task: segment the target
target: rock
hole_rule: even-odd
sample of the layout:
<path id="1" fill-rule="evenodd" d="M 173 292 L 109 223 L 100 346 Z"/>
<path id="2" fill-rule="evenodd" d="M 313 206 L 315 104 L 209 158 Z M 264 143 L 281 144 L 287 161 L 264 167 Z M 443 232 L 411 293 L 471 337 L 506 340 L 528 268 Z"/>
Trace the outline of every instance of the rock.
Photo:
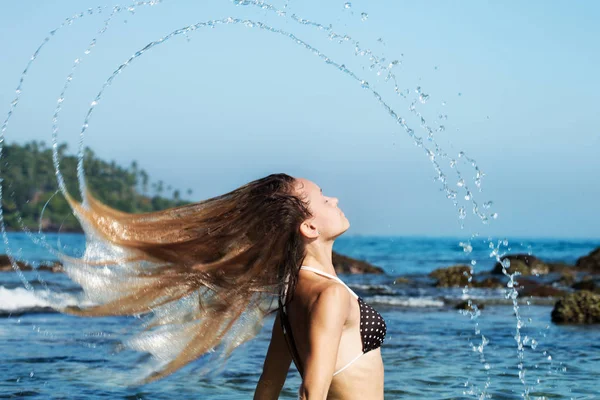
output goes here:
<path id="1" fill-rule="evenodd" d="M 10 272 L 14 271 L 10 260 L 8 256 L 4 254 L 0 254 L 0 271 L 3 272 Z M 31 266 L 21 261 L 16 261 L 17 266 L 23 271 L 28 271 L 32 269 Z"/>
<path id="2" fill-rule="evenodd" d="M 473 286 L 473 283 L 468 281 L 471 276 L 471 267 L 464 265 L 456 265 L 451 267 L 436 269 L 428 275 L 431 277 L 437 279 L 435 286 L 438 287 L 456 287 Z"/>
<path id="3" fill-rule="evenodd" d="M 413 282 L 409 279 L 404 277 L 399 277 L 395 279 L 393 283 L 396 284 L 407 284 Z"/>
<path id="4" fill-rule="evenodd" d="M 585 324 L 591 324 L 600 323 L 600 295 L 592 293 L 588 291 L 582 291 L 569 294 L 557 301 L 551 314 L 553 322 L 558 323 Z"/>
<path id="5" fill-rule="evenodd" d="M 534 256 L 526 254 L 516 254 L 514 255 L 507 255 L 501 258 L 501 262 L 507 258 L 510 262 L 510 267 L 506 270 L 510 274 L 516 272 L 520 272 L 523 276 L 539 274 L 546 274 L 550 272 L 550 267 L 546 264 Z M 491 272 L 493 274 L 499 275 L 503 274 L 502 270 L 502 266 L 498 261 Z"/>
<path id="6" fill-rule="evenodd" d="M 59 272 L 63 272 L 64 270 L 62 264 L 57 261 L 48 263 L 42 264 L 37 268 L 38 271 Z M 14 270 L 7 255 L 0 255 L 0 272 L 13 272 Z M 21 261 L 16 261 L 17 265 L 21 271 L 31 271 L 35 269 L 29 264 Z"/>
<path id="7" fill-rule="evenodd" d="M 545 285 L 535 281 L 526 279 L 519 279 L 518 281 L 519 285 L 517 289 L 521 297 L 559 297 L 565 295 L 567 292 L 549 285 Z"/>
<path id="8" fill-rule="evenodd" d="M 334 268 L 336 273 L 355 274 L 362 274 L 367 273 L 382 274 L 385 272 L 379 267 L 374 266 L 364 261 L 355 259 L 333 252 L 333 257 L 332 259 Z"/>
<path id="9" fill-rule="evenodd" d="M 463 310 L 474 311 L 474 308 L 470 305 L 468 301 L 462 301 L 455 306 L 455 309 Z M 479 304 L 477 304 L 475 303 L 474 305 L 478 308 L 477 309 L 481 310 L 485 308 L 485 306 L 483 303 Z M 472 302 L 471 301 L 471 304 L 474 304 Z"/>
<path id="10" fill-rule="evenodd" d="M 591 292 L 600 293 L 600 286 L 597 281 L 595 281 L 593 277 L 589 275 L 586 275 L 582 280 L 578 282 L 573 284 L 571 287 L 576 290 L 586 290 Z"/>
<path id="11" fill-rule="evenodd" d="M 481 281 L 477 282 L 474 283 L 474 286 L 478 288 L 502 288 L 506 286 L 504 283 L 497 278 L 493 277 L 489 277 Z"/>
<path id="12" fill-rule="evenodd" d="M 574 284 L 576 279 L 576 275 L 575 271 L 569 269 L 565 269 L 564 272 L 563 270 L 559 279 L 553 282 L 555 284 L 568 287 Z"/>
<path id="13" fill-rule="evenodd" d="M 46 271 L 56 273 L 60 273 L 64 272 L 64 270 L 63 265 L 58 261 L 56 261 L 48 265 L 48 264 L 39 265 L 38 270 L 42 271 Z"/>
<path id="14" fill-rule="evenodd" d="M 576 263 L 576 268 L 579 270 L 600 274 L 600 248 L 596 249 L 589 254 L 578 259 Z"/>
<path id="15" fill-rule="evenodd" d="M 574 266 L 572 265 L 561 262 L 547 262 L 546 264 L 548 265 L 550 272 L 556 272 L 561 273 L 566 272 L 570 272 L 574 271 Z"/>

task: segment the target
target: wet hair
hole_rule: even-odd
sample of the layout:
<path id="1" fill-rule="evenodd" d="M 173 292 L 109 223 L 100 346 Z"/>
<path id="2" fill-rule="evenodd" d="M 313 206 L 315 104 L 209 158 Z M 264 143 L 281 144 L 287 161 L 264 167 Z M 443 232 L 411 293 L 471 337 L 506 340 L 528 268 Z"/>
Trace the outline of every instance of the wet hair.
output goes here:
<path id="1" fill-rule="evenodd" d="M 67 274 L 82 287 L 89 305 L 64 308 L 64 312 L 84 316 L 146 316 L 144 331 L 128 342 L 131 348 L 149 352 L 162 361 L 161 367 L 145 378 L 143 384 L 162 378 L 220 346 L 226 359 L 235 348 L 256 336 L 265 316 L 277 310 L 272 301 L 284 295 L 284 305 L 290 301 L 297 283 L 298 273 L 306 252 L 305 243 L 299 229 L 305 219 L 312 217 L 306 199 L 295 191 L 296 179 L 280 172 L 252 181 L 228 193 L 195 203 L 149 213 L 135 214 L 121 212 L 102 203 L 86 189 L 86 200 L 82 204 L 65 194 L 86 235 L 86 248 L 82 258 L 61 256 Z"/>

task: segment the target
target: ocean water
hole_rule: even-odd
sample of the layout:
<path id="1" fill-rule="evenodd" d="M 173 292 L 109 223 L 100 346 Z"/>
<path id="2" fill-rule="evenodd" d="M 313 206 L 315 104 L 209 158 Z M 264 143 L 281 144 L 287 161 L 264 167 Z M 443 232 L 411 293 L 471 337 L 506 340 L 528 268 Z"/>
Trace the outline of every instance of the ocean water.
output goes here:
<path id="1" fill-rule="evenodd" d="M 383 275 L 339 276 L 383 315 L 388 325 L 388 333 L 381 350 L 385 368 L 385 398 L 454 399 L 478 398 L 482 393 L 494 399 L 519 399 L 527 390 L 531 399 L 600 399 L 600 326 L 565 326 L 553 324 L 550 319 L 553 301 L 530 299 L 530 305 L 523 299 L 519 311 L 525 326 L 519 331 L 525 343 L 521 370 L 515 336 L 517 323 L 512 305 L 505 297 L 505 289 L 471 289 L 468 294 L 486 303 L 481 315 L 475 319 L 454 309 L 453 304 L 465 297 L 462 289 L 436 289 L 425 275 L 433 269 L 476 260 L 475 272 L 490 271 L 494 263 L 486 243 L 473 241 L 473 253 L 466 254 L 456 238 L 380 237 L 340 237 L 333 250 L 379 265 L 387 272 Z M 203 359 L 158 382 L 139 387 L 128 386 L 130 376 L 140 358 L 140 353 L 114 352 L 115 348 L 137 322 L 133 317 L 81 318 L 55 313 L 52 308 L 58 304 L 75 303 L 78 289 L 64 274 L 31 271 L 20 276 L 14 272 L 0 272 L 0 398 L 110 399 L 169 399 L 173 398 L 240 399 L 252 398 L 269 342 L 273 318 L 267 318 L 259 335 L 236 350 L 223 369 L 209 377 L 200 377 L 196 372 Z M 545 260 L 571 263 L 600 245 L 600 241 L 553 239 L 509 239 L 510 253 L 529 252 Z M 36 245 L 23 233 L 10 233 L 10 251 L 23 259 L 50 260 L 51 255 Z M 84 237 L 76 234 L 47 235 L 48 243 L 65 247 L 74 254 L 83 249 Z M 280 399 L 293 399 L 301 382 L 293 364 Z M 398 276 L 409 276 L 413 283 L 393 284 Z M 35 288 L 35 293 L 24 289 L 23 277 Z M 52 297 L 39 295 L 54 292 Z M 525 384 L 519 378 L 520 370 Z"/>

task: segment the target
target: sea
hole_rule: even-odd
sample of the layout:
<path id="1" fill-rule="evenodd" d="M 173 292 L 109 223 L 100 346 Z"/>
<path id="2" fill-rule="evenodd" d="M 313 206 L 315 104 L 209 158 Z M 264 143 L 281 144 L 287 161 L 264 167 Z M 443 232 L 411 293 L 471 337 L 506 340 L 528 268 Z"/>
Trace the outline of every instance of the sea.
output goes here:
<path id="1" fill-rule="evenodd" d="M 427 274 L 433 270 L 458 264 L 472 265 L 476 274 L 486 275 L 495 265 L 493 247 L 509 254 L 528 253 L 549 262 L 572 263 L 600 246 L 600 240 L 569 239 L 477 238 L 470 241 L 471 251 L 465 251 L 465 238 L 350 236 L 336 239 L 334 251 L 381 267 L 385 274 L 339 275 L 350 287 L 381 313 L 387 323 L 387 336 L 381 348 L 385 371 L 385 399 L 600 399 L 600 326 L 557 325 L 550 320 L 555 298 L 517 298 L 518 309 L 507 296 L 509 289 L 435 288 Z M 237 348 L 219 372 L 209 376 L 199 375 L 194 363 L 160 381 L 136 387 L 122 378 L 136 368 L 139 354 L 116 353 L 115 349 L 136 321 L 134 317 L 85 318 L 61 314 L 54 310 L 58 305 L 77 304 L 80 288 L 63 274 L 42 271 L 0 272 L 0 398 L 63 399 L 252 399 L 270 339 L 273 317 L 267 317 L 261 330 L 255 338 Z M 8 251 L 19 260 L 51 261 L 53 256 L 38 243 L 42 236 L 8 232 Z M 44 234 L 45 243 L 76 253 L 85 249 L 85 237 L 79 234 Z M 280 399 L 294 399 L 301 381 L 292 363 Z M 484 306 L 479 314 L 456 310 L 456 303 L 471 297 Z"/>

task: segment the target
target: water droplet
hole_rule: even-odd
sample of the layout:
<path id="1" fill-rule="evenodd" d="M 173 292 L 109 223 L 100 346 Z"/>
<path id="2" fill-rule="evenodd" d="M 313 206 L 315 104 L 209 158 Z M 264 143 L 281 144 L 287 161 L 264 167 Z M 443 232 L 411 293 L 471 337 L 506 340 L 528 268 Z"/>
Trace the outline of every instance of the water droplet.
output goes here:
<path id="1" fill-rule="evenodd" d="M 491 217 L 494 219 L 497 219 L 498 217 L 498 213 L 494 213 L 492 215 L 491 213 Z"/>
<path id="2" fill-rule="evenodd" d="M 458 96 L 462 96 L 462 93 L 460 92 L 459 91 Z"/>
<path id="3" fill-rule="evenodd" d="M 368 18 L 368 14 L 364 12 L 362 12 L 361 15 L 361 21 L 366 21 Z"/>
<path id="4" fill-rule="evenodd" d="M 353 5 L 349 2 L 347 2 L 344 4 L 344 8 L 346 9 L 350 9 L 352 6 Z"/>
<path id="5" fill-rule="evenodd" d="M 465 219 L 466 217 L 466 212 L 464 207 L 460 207 L 459 210 L 459 218 L 461 219 Z"/>
<path id="6" fill-rule="evenodd" d="M 422 93 L 419 96 L 419 101 L 424 104 L 425 103 L 428 101 L 429 97 L 429 95 Z"/>
<path id="7" fill-rule="evenodd" d="M 471 265 L 475 266 L 477 262 L 475 261 L 477 260 L 471 260 Z"/>
<path id="8" fill-rule="evenodd" d="M 489 209 L 493 204 L 493 202 L 491 201 L 487 201 L 489 202 L 485 202 L 483 205 L 484 210 L 485 209 Z"/>
<path id="9" fill-rule="evenodd" d="M 464 181 L 465 180 L 461 178 L 457 183 L 457 186 L 462 187 L 463 187 L 465 183 Z"/>
<path id="10" fill-rule="evenodd" d="M 368 88 L 369 86 L 368 82 L 364 80 L 362 80 L 361 83 L 361 87 L 364 88 Z"/>
<path id="11" fill-rule="evenodd" d="M 446 101 L 442 101 L 441 105 L 444 106 L 446 106 L 447 102 L 446 104 Z"/>

